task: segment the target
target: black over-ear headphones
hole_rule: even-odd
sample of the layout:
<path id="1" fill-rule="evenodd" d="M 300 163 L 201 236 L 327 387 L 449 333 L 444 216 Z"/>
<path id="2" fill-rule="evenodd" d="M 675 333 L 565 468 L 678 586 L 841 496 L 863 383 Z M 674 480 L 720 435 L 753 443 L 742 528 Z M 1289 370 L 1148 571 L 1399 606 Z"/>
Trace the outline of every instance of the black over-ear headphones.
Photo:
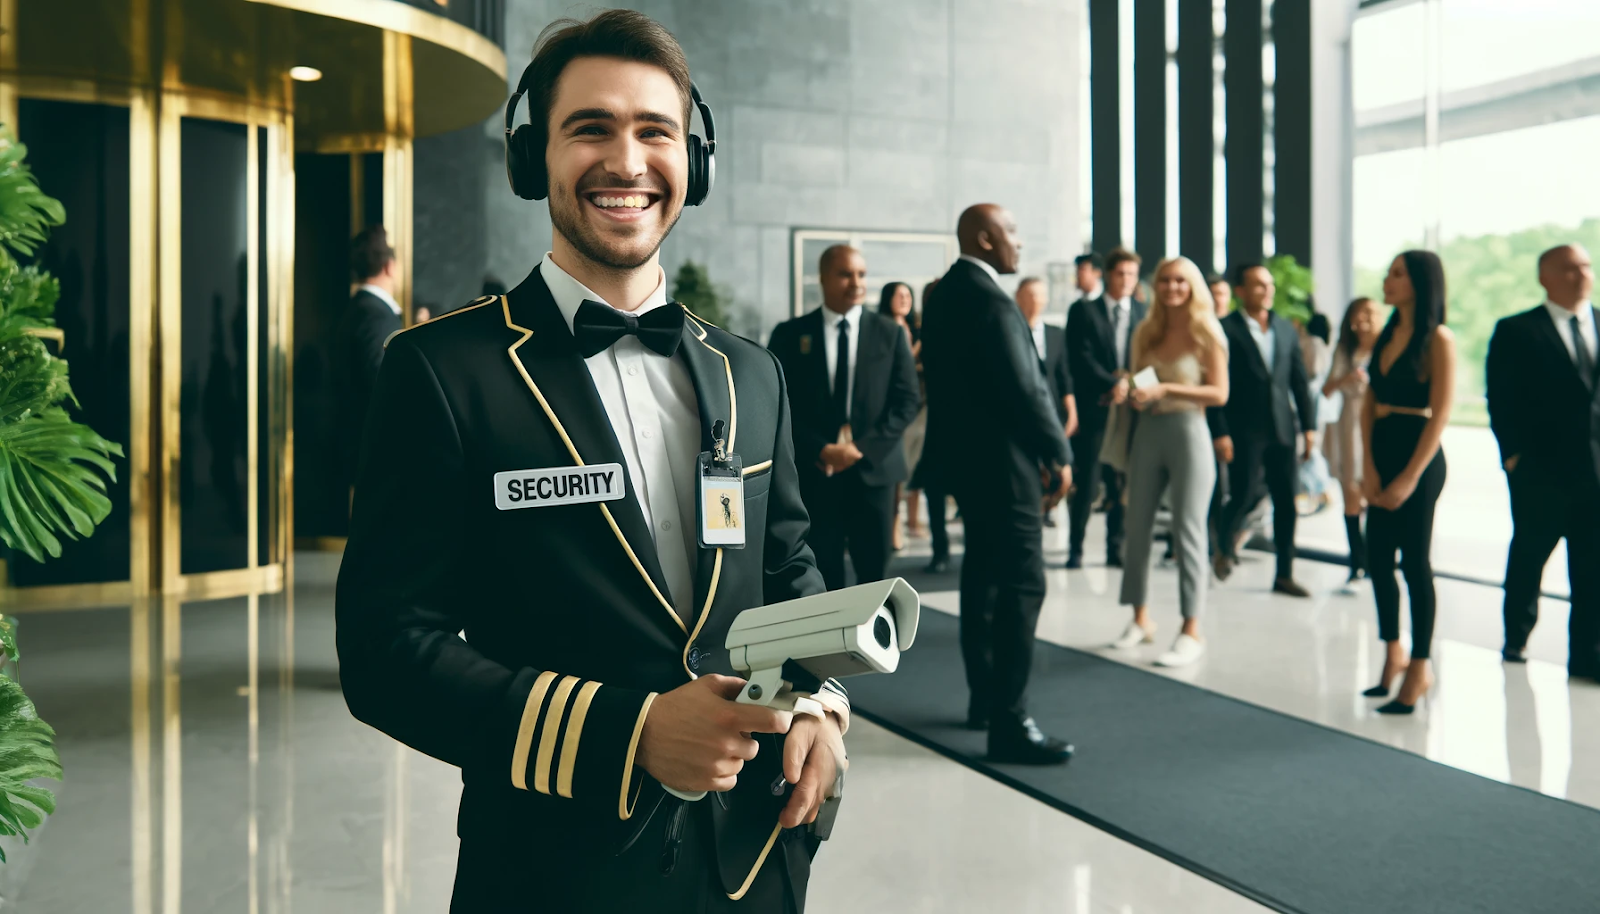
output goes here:
<path id="1" fill-rule="evenodd" d="M 520 198 L 532 200 L 544 199 L 548 194 L 545 154 L 547 144 L 546 123 L 539 123 L 529 98 L 530 123 L 512 128 L 519 99 L 528 94 L 532 64 L 523 73 L 505 108 L 505 159 L 508 179 L 513 190 Z M 705 202 L 714 183 L 715 169 L 715 132 L 712 111 L 692 81 L 690 87 L 691 99 L 699 111 L 704 125 L 705 140 L 690 132 L 687 141 L 688 170 L 685 204 L 691 206 Z"/>

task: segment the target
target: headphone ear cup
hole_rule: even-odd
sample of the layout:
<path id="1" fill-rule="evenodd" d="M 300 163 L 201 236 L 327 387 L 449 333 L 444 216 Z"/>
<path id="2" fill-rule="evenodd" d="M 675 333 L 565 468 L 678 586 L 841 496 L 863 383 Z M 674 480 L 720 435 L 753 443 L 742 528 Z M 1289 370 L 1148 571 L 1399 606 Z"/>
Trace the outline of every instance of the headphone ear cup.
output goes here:
<path id="1" fill-rule="evenodd" d="M 686 191 L 685 205 L 694 206 L 703 203 L 709 192 L 706 163 L 706 150 L 699 136 L 691 134 L 687 142 L 688 174 L 688 185 Z"/>
<path id="2" fill-rule="evenodd" d="M 510 156 L 509 166 L 513 190 L 520 198 L 532 200 L 544 199 L 548 192 L 542 144 L 536 130 L 530 124 L 523 124 L 514 131 L 509 144 Z"/>

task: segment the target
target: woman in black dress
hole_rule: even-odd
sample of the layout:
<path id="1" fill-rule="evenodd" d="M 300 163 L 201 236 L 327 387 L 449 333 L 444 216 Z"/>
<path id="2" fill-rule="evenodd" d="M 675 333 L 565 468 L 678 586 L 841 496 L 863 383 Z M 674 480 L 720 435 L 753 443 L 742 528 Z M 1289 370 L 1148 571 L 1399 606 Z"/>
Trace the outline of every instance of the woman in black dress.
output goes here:
<path id="1" fill-rule="evenodd" d="M 1364 694 L 1386 698 L 1394 679 L 1402 672 L 1406 674 L 1395 699 L 1376 709 L 1383 714 L 1409 714 L 1434 682 L 1429 660 L 1436 608 L 1436 596 L 1430 558 L 1435 508 L 1446 478 L 1446 461 L 1440 445 L 1453 400 L 1457 357 L 1453 334 L 1446 325 L 1445 282 L 1441 261 L 1435 253 L 1415 250 L 1396 256 L 1384 281 L 1384 300 L 1395 309 L 1377 341 L 1362 419 L 1365 448 L 1362 487 L 1369 504 L 1367 533 L 1368 567 L 1378 612 L 1379 632 L 1388 649 L 1379 684 Z M 1412 640 L 1409 662 L 1399 642 L 1399 589 L 1394 572 L 1397 550 L 1410 599 Z"/>

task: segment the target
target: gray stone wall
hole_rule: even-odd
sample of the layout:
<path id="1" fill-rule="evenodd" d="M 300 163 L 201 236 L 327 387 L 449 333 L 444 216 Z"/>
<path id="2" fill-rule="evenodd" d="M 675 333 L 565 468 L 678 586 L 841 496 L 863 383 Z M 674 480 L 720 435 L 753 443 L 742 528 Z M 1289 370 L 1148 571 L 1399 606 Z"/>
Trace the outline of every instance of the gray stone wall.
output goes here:
<path id="1" fill-rule="evenodd" d="M 798 228 L 951 232 L 960 209 L 979 201 L 1001 202 L 1016 214 L 1025 239 L 1023 272 L 1046 273 L 1048 262 L 1069 260 L 1081 250 L 1078 123 L 1080 3 L 1075 0 L 644 0 L 629 5 L 653 16 L 675 33 L 688 55 L 694 77 L 716 113 L 718 132 L 717 185 L 706 205 L 688 210 L 662 249 L 668 275 L 686 258 L 705 262 L 714 280 L 730 288 L 743 315 L 734 328 L 760 336 L 791 313 L 791 232 Z M 488 231 L 485 271 L 515 284 L 550 246 L 550 228 L 544 204 L 521 201 L 510 192 L 501 173 L 499 116 L 484 124 L 481 161 Z M 508 0 L 506 29 L 509 78 L 514 84 L 542 27 L 561 15 L 587 16 L 598 7 L 559 0 Z M 419 150 L 416 190 L 419 210 L 441 176 L 425 172 Z M 443 267 L 430 261 L 419 218 L 417 270 L 431 272 Z M 448 285 L 418 276 L 418 293 Z"/>

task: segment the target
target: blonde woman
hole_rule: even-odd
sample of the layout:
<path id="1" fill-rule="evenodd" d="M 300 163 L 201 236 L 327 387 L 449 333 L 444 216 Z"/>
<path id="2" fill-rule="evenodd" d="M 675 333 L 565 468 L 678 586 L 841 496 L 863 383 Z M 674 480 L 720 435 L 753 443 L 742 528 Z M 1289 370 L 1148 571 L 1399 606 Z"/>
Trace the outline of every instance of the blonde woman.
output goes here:
<path id="1" fill-rule="evenodd" d="M 1140 413 L 1129 454 L 1127 534 L 1120 602 L 1133 607 L 1133 619 L 1113 647 L 1126 650 L 1153 641 L 1156 628 L 1148 614 L 1148 586 L 1155 517 L 1164 492 L 1170 491 L 1171 533 L 1179 565 L 1182 629 L 1172 648 L 1156 660 L 1157 666 L 1185 666 L 1200 658 L 1206 649 L 1198 629 L 1207 587 L 1207 519 L 1217 471 L 1204 408 L 1226 404 L 1228 396 L 1227 354 L 1208 287 L 1196 265 L 1180 256 L 1160 262 L 1154 276 L 1154 302 L 1133 336 L 1129 366 L 1136 375 L 1145 368 L 1153 369 L 1157 382 L 1132 388 L 1123 380 L 1113 392 L 1114 402 L 1130 401 Z"/>

